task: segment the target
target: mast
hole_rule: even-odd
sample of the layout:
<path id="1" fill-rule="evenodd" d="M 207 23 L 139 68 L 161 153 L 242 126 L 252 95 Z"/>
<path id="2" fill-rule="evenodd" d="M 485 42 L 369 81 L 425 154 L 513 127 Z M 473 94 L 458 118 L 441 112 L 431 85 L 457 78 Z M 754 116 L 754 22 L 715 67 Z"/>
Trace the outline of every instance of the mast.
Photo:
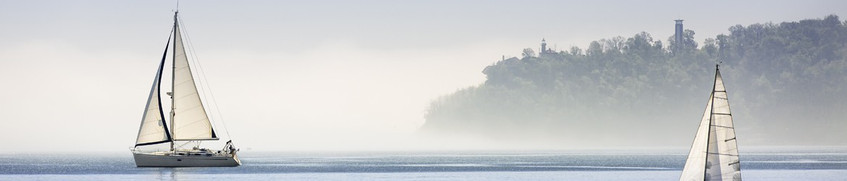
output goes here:
<path id="1" fill-rule="evenodd" d="M 174 109 L 175 111 L 174 104 L 174 90 L 175 84 L 174 82 L 175 78 L 176 64 L 175 66 L 176 52 L 176 43 L 179 29 L 178 28 L 178 21 L 177 19 L 178 11 L 175 11 L 174 20 L 174 45 L 172 50 L 173 54 L 172 65 L 172 76 L 171 85 L 172 85 L 170 98 L 171 96 L 171 104 L 172 102 L 170 115 L 171 129 L 170 133 L 173 139 L 174 136 L 175 138 L 174 120 L 175 114 Z M 171 151 L 175 151 L 174 146 L 174 139 L 171 140 L 170 149 Z"/>
<path id="2" fill-rule="evenodd" d="M 704 180 L 708 179 L 710 177 L 708 176 L 709 172 L 707 171 L 709 168 L 709 155 L 712 153 L 709 153 L 711 139 L 712 131 L 712 126 L 715 125 L 713 121 L 714 115 L 714 103 L 711 104 L 709 119 L 709 125 L 706 140 L 706 154 L 704 170 Z M 713 83 L 713 89 L 712 89 L 710 98 L 711 98 L 710 102 L 714 102 L 715 96 L 715 92 L 717 81 L 718 76 L 719 66 L 720 65 L 716 64 L 716 72 L 715 77 Z"/>

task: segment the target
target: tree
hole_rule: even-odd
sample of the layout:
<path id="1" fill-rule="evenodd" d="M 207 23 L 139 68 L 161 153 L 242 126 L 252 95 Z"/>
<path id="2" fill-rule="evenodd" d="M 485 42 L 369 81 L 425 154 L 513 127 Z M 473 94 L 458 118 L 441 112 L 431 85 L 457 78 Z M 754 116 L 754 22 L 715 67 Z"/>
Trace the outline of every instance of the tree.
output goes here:
<path id="1" fill-rule="evenodd" d="M 676 42 L 674 36 L 669 37 L 668 40 L 670 42 L 670 46 L 669 47 L 671 52 L 678 55 L 678 54 L 683 53 L 690 53 L 698 49 L 698 44 L 694 39 L 695 32 L 693 30 L 687 29 L 683 32 L 683 39 L 681 43 Z"/>
<path id="2" fill-rule="evenodd" d="M 601 55 L 603 52 L 603 46 L 597 41 L 592 41 L 590 44 L 586 53 L 591 56 Z"/>
<path id="3" fill-rule="evenodd" d="M 707 54 L 711 56 L 715 56 L 717 52 L 718 48 L 716 42 L 716 40 L 712 38 L 706 38 L 704 42 L 703 50 L 705 50 Z"/>
<path id="4" fill-rule="evenodd" d="M 536 53 L 530 48 L 525 48 L 524 50 L 523 48 L 522 54 L 523 58 L 536 57 Z"/>
<path id="5" fill-rule="evenodd" d="M 578 55 L 582 55 L 582 51 L 579 47 L 575 46 L 574 46 L 570 48 L 570 54 L 575 56 Z"/>

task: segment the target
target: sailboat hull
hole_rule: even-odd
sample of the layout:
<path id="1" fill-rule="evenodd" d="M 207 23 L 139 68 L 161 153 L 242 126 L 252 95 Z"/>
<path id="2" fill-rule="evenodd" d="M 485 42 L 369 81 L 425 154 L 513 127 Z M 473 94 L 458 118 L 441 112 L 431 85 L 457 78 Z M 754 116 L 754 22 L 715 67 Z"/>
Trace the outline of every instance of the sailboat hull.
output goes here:
<path id="1" fill-rule="evenodd" d="M 160 153 L 133 153 L 135 162 L 137 167 L 236 167 L 242 164 L 236 155 L 172 155 Z"/>

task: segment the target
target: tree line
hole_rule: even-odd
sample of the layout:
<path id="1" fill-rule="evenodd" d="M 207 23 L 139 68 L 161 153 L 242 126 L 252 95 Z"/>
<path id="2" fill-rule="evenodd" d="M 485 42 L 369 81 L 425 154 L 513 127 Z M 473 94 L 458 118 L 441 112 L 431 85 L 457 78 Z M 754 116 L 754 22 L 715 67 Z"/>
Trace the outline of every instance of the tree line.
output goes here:
<path id="1" fill-rule="evenodd" d="M 793 22 L 752 24 L 747 26 L 737 25 L 729 28 L 729 33 L 706 39 L 701 46 L 694 39 L 695 31 L 685 29 L 682 42 L 678 45 L 671 36 L 665 44 L 645 31 L 629 37 L 615 37 L 591 42 L 585 50 L 575 47 L 556 52 L 536 52 L 531 49 L 524 49 L 521 57 L 513 57 L 499 61 L 482 69 L 487 79 L 482 84 L 465 88 L 433 100 L 424 116 L 426 121 L 420 132 L 448 135 L 455 134 L 472 134 L 492 139 L 515 140 L 554 138 L 564 144 L 604 145 L 615 144 L 643 144 L 666 145 L 665 143 L 689 142 L 705 106 L 714 76 L 715 65 L 719 64 L 726 83 L 739 137 L 748 136 L 748 143 L 757 144 L 779 139 L 787 143 L 810 144 L 846 143 L 842 138 L 847 136 L 846 128 L 847 80 L 847 21 L 843 22 L 835 14 L 819 19 L 809 19 Z M 593 143 L 579 137 L 592 137 Z M 819 138 L 811 141 L 807 137 Z"/>

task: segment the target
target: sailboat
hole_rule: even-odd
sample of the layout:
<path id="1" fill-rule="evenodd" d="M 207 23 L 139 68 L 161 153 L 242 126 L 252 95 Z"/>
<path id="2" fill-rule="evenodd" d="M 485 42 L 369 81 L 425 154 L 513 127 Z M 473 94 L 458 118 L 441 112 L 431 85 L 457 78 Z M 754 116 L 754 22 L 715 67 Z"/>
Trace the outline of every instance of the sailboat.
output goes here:
<path id="1" fill-rule="evenodd" d="M 169 37 L 151 89 L 148 97 L 135 145 L 131 150 L 134 156 L 135 163 L 139 167 L 216 167 L 239 166 L 241 163 L 236 154 L 237 150 L 230 139 L 221 150 L 213 150 L 199 147 L 200 141 L 216 141 L 220 140 L 213 127 L 199 94 L 185 50 L 178 20 L 178 12 L 175 12 L 172 39 Z M 162 75 L 166 61 L 168 49 L 172 43 L 172 71 L 171 92 L 167 93 L 171 98 L 170 125 L 166 121 L 163 110 L 160 92 Z M 161 145 L 170 143 L 170 149 L 163 151 L 158 150 L 148 151 L 139 147 Z M 174 145 L 178 143 L 195 143 L 198 145 L 188 149 L 184 149 Z"/>
<path id="2" fill-rule="evenodd" d="M 726 90 L 719 69 L 717 64 L 713 88 L 698 130 L 692 145 L 679 181 L 741 181 L 741 176 L 739 156 L 737 146 L 737 141 Z"/>

